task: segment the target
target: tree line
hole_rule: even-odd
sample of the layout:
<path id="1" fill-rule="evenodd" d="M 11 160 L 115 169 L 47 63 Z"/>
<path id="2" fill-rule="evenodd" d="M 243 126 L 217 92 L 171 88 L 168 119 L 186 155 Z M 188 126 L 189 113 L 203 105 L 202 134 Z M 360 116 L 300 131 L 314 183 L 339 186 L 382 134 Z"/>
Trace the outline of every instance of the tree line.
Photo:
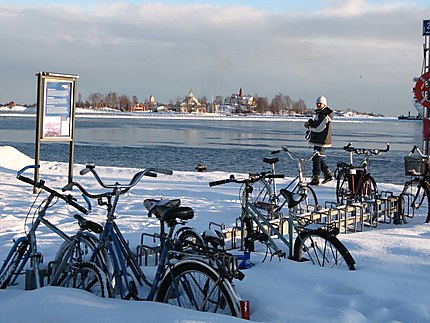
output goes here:
<path id="1" fill-rule="evenodd" d="M 266 97 L 260 96 L 256 94 L 253 97 L 254 99 L 252 104 L 236 106 L 233 112 L 242 113 L 261 113 L 259 114 L 270 113 L 277 115 L 290 114 L 294 113 L 299 114 L 305 114 L 310 113 L 312 109 L 308 109 L 303 99 L 294 100 L 288 95 L 279 93 L 270 100 Z M 131 96 L 124 94 L 120 95 L 113 91 L 105 94 L 98 92 L 91 93 L 85 101 L 79 92 L 77 99 L 76 106 L 80 108 L 99 109 L 106 107 L 122 111 L 131 111 L 133 107 L 140 104 L 146 107 L 150 107 L 153 103 L 146 99 L 142 102 L 135 95 Z M 227 100 L 218 94 L 212 102 L 208 102 L 206 95 L 197 99 L 203 107 L 207 107 L 207 111 L 215 111 L 213 105 L 222 106 Z M 184 99 L 178 96 L 175 100 L 171 100 L 166 104 L 157 103 L 157 106 L 163 105 L 168 110 L 178 111 L 179 106 Z"/>

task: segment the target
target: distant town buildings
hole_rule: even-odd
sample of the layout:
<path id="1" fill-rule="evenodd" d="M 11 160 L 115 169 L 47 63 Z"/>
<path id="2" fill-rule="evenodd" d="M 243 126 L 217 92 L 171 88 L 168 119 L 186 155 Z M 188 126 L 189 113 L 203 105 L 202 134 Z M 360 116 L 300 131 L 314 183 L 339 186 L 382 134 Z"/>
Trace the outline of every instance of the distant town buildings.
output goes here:
<path id="1" fill-rule="evenodd" d="M 237 113 L 249 113 L 254 111 L 256 106 L 255 101 L 253 96 L 249 95 L 243 95 L 243 90 L 244 89 L 240 88 L 239 93 L 234 93 L 229 97 L 225 97 L 224 104 L 220 107 L 224 112 Z"/>
<path id="2" fill-rule="evenodd" d="M 191 89 L 190 90 L 188 94 L 179 104 L 179 112 L 184 113 L 202 113 L 206 112 L 206 106 L 201 104 L 194 96 Z"/>

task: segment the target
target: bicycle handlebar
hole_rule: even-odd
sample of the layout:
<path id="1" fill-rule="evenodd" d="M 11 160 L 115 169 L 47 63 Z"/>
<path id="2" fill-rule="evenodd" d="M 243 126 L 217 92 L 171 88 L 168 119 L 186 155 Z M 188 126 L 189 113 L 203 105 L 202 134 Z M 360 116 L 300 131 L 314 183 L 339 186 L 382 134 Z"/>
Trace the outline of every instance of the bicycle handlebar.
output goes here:
<path id="1" fill-rule="evenodd" d="M 272 178 L 279 178 L 276 176 L 284 176 L 282 175 L 271 175 L 264 172 L 257 174 L 253 174 L 253 176 L 249 178 L 241 179 L 237 179 L 233 174 L 227 179 L 209 182 L 209 186 L 211 187 L 224 184 L 233 182 L 241 184 L 246 183 L 253 183 L 258 181 L 264 178 L 266 178 L 270 176 L 275 176 Z"/>
<path id="2" fill-rule="evenodd" d="M 232 182 L 236 181 L 235 180 L 235 179 L 234 175 L 230 175 L 230 178 L 222 180 L 215 181 L 209 182 L 209 186 L 211 187 L 220 185 Z"/>
<path id="3" fill-rule="evenodd" d="M 172 175 L 174 171 L 165 169 L 157 168 L 148 168 L 138 172 L 134 174 L 132 178 L 128 184 L 121 184 L 117 182 L 114 184 L 105 184 L 96 171 L 94 164 L 88 164 L 85 168 L 80 171 L 81 176 L 91 172 L 99 184 L 104 188 L 111 189 L 115 191 L 119 192 L 120 195 L 126 193 L 140 181 L 143 176 L 155 177 L 159 174 Z M 72 182 L 63 187 L 63 191 L 70 190 L 75 186 L 85 195 L 92 198 L 98 198 L 105 197 L 112 192 L 107 192 L 99 194 L 92 194 L 87 191 L 82 185 L 76 182 Z"/>
<path id="4" fill-rule="evenodd" d="M 39 188 L 44 190 L 53 195 L 63 200 L 68 204 L 72 206 L 84 214 L 88 214 L 90 212 L 86 208 L 75 202 L 77 200 L 73 196 L 69 194 L 65 195 L 60 193 L 53 189 L 45 185 L 45 181 L 41 180 L 37 182 L 32 179 L 22 175 L 25 171 L 31 168 L 33 169 L 40 168 L 40 165 L 30 165 L 23 168 L 17 172 L 16 178 L 22 181 L 35 187 L 35 188 Z"/>
<path id="5" fill-rule="evenodd" d="M 424 158 L 428 158 L 429 156 L 423 154 L 419 148 L 415 145 L 412 149 L 409 154 L 409 156 L 415 153 L 416 152 L 418 152 L 419 155 Z"/>
<path id="6" fill-rule="evenodd" d="M 386 143 L 386 148 L 384 149 L 368 149 L 360 148 L 358 149 L 351 146 L 351 142 L 342 148 L 345 150 L 345 151 L 359 155 L 359 154 L 372 155 L 378 155 L 383 152 L 388 152 L 390 148 L 390 144 L 388 143 Z"/>

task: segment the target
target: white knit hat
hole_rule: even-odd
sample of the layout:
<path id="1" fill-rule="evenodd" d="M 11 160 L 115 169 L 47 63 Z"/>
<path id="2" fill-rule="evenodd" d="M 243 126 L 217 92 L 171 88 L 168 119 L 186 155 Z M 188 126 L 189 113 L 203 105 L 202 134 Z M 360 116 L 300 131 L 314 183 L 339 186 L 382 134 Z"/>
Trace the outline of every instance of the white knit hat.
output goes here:
<path id="1" fill-rule="evenodd" d="M 327 98 L 324 96 L 319 96 L 316 101 L 316 103 L 321 103 L 325 105 L 326 107 L 327 105 Z"/>

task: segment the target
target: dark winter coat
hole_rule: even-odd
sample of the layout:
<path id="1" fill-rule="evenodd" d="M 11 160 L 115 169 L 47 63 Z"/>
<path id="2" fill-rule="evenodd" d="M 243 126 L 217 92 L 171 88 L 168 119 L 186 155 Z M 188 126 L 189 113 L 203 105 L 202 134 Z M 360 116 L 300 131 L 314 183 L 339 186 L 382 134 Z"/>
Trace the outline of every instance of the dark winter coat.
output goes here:
<path id="1" fill-rule="evenodd" d="M 333 117 L 333 110 L 326 106 L 325 108 L 315 110 L 316 115 L 314 119 L 310 119 L 307 123 L 309 127 L 310 133 L 309 143 L 315 146 L 324 147 L 331 147 L 332 141 L 331 135 L 332 131 L 331 126 L 331 121 Z"/>

